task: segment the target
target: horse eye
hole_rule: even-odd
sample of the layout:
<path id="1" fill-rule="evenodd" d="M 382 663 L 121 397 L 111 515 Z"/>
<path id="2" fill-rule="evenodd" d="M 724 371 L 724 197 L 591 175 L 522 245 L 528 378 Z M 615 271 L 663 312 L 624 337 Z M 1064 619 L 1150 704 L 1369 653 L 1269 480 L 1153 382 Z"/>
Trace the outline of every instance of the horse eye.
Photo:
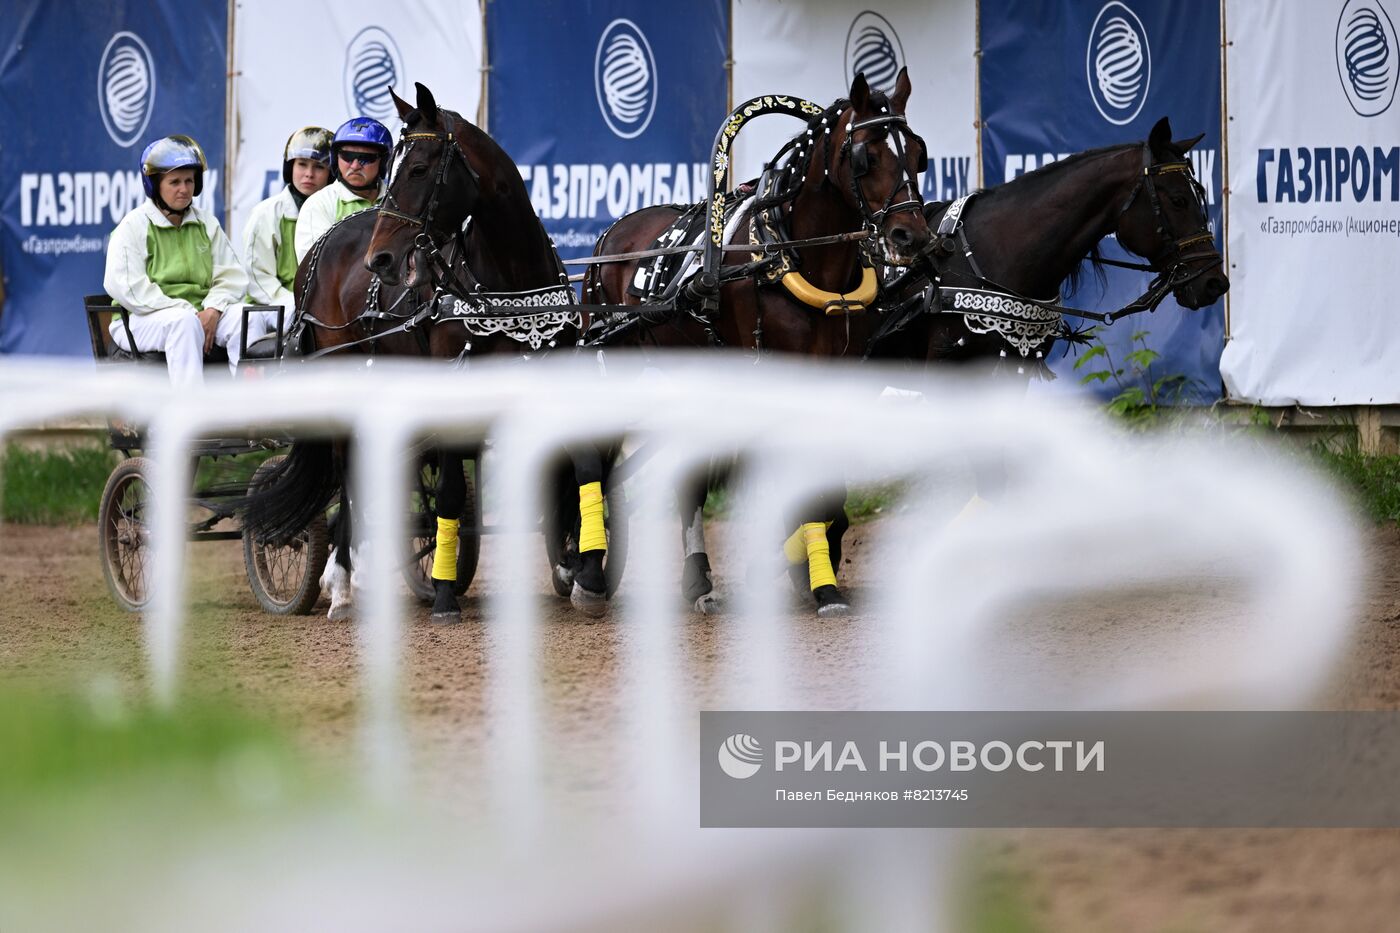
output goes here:
<path id="1" fill-rule="evenodd" d="M 425 176 L 428 172 L 428 168 L 425 164 L 421 164 L 416 165 L 410 170 L 409 175 L 416 178 Z"/>
<path id="2" fill-rule="evenodd" d="M 1172 204 L 1179 208 L 1185 208 L 1187 205 L 1187 200 L 1184 196 L 1177 194 L 1173 194 L 1170 198 Z"/>

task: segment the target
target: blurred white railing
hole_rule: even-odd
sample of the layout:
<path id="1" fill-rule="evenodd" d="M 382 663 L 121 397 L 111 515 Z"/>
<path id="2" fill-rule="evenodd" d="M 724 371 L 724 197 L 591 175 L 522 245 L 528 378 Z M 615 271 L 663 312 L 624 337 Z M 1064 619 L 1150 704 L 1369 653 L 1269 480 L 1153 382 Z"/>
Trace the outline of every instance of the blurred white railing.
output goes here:
<path id="1" fill-rule="evenodd" d="M 154 597 L 143 628 L 152 689 L 160 702 L 175 702 L 186 597 L 184 526 L 192 439 L 256 428 L 349 434 L 357 461 L 354 491 L 366 540 L 357 626 L 363 675 L 362 747 L 371 790 L 390 806 L 407 792 L 409 759 L 401 691 L 406 610 L 396 581 L 406 542 L 404 449 L 427 432 L 491 441 L 493 495 L 505 533 L 492 537 L 488 716 L 482 832 L 471 845 L 500 853 L 475 875 L 442 854 L 390 870 L 367 854 L 321 853 L 378 873 L 379 886 L 340 885 L 324 919 L 344 929 L 375 929 L 382 897 L 413 896 L 396 918 L 412 929 L 549 929 L 655 925 L 676 916 L 676 903 L 727 905 L 718 915 L 744 929 L 777 926 L 813 871 L 842 879 L 826 892 L 844 906 L 834 928 L 929 930 L 945 922 L 936 877 L 946 856 L 939 833 L 805 833 L 698 830 L 697 709 L 889 708 L 893 709 L 1287 707 L 1307 702 L 1341 654 L 1357 592 L 1358 540 L 1333 492 L 1303 472 L 1251 445 L 1174 433 L 1167 440 L 1128 439 L 1087 409 L 1052 407 L 1017 393 L 894 372 L 709 355 L 667 358 L 664 372 L 612 353 L 605 360 L 475 363 L 464 373 L 418 366 L 291 366 L 276 378 L 209 384 L 202 392 L 174 392 L 161 373 L 5 360 L 0 366 L 0 434 L 50 419 L 85 413 L 147 424 L 153 448 Z M 629 483 L 631 555 L 619 601 L 605 624 L 626 627 L 619 685 L 627 713 L 610 752 L 619 779 L 614 813 L 568 845 L 557 839 L 574 803 L 546 778 L 546 698 L 538 676 L 540 563 L 534 526 L 546 464 L 567 441 L 621 437 L 650 440 L 659 452 Z M 827 623 L 833 633 L 859 624 L 864 649 L 843 683 L 813 683 L 794 660 L 799 619 L 778 581 L 727 579 L 735 600 L 720 688 L 701 698 L 690 687 L 680 635 L 688 621 L 673 583 L 680 556 L 671 495 L 717 451 L 740 452 L 749 482 L 736 498 L 725 546 L 740 569 L 769 566 L 784 518 L 803 499 L 834 485 L 909 478 L 906 507 L 869 533 L 878 539 L 858 620 Z M 1006 658 L 1004 624 L 1020 607 L 1113 589 L 1188 586 L 1203 575 L 1236 588 L 1246 602 L 1226 626 L 1199 625 L 1147 659 L 1121 653 L 1113 665 L 1071 659 L 1031 677 Z M 224 928 L 294 928 L 308 897 L 327 897 L 324 862 L 300 885 L 279 871 L 286 895 L 218 917 Z M 968 521 L 948 522 L 972 491 L 969 462 L 994 463 L 1006 476 L 1005 495 Z M 922 394 L 880 397 L 890 382 Z M 530 897 L 537 885 L 552 885 L 557 897 Z M 385 845 L 383 858 L 403 858 L 402 846 Z"/>

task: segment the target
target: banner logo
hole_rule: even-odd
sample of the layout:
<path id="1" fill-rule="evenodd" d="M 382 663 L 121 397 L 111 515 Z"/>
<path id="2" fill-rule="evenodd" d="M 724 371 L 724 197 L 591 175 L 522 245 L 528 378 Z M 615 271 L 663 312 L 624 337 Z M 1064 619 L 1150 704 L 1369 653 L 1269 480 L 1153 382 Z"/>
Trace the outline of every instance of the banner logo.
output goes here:
<path id="1" fill-rule="evenodd" d="M 367 116 L 386 123 L 397 118 L 397 110 L 389 91 L 398 87 L 403 72 L 401 55 L 392 37 L 383 28 L 371 26 L 363 29 L 354 37 L 347 48 L 344 72 L 345 105 L 352 116 Z"/>
<path id="2" fill-rule="evenodd" d="M 1151 62 L 1149 43 L 1142 22 L 1132 10 L 1119 0 L 1112 0 L 1101 9 L 1091 28 L 1086 55 L 1086 75 L 1091 96 L 1098 111 L 1107 121 L 1115 125 L 1125 125 L 1135 118 L 1142 109 L 1150 86 Z"/>
<path id="3" fill-rule="evenodd" d="M 762 746 L 751 735 L 740 733 L 729 736 L 721 746 L 718 755 L 719 763 L 722 769 L 729 777 L 742 780 L 751 777 L 760 769 L 763 758 Z"/>
<path id="4" fill-rule="evenodd" d="M 887 19 L 872 11 L 864 11 L 854 19 L 848 31 L 845 48 L 845 62 L 848 83 L 862 72 L 871 88 L 886 92 L 891 91 L 900 70 L 905 64 L 904 55 L 899 37 Z"/>
<path id="5" fill-rule="evenodd" d="M 1394 24 L 1379 0 L 1348 0 L 1339 17 L 1336 35 L 1336 62 L 1343 89 L 1355 113 L 1365 117 L 1373 117 L 1385 112 L 1393 102 L 1397 85 L 1397 73 L 1400 69 L 1400 49 L 1397 44 Z"/>
<path id="6" fill-rule="evenodd" d="M 103 52 L 98 71 L 98 95 L 100 111 L 107 133 L 118 146 L 130 147 L 142 136 L 152 115 L 155 95 L 155 71 L 152 57 L 146 45 L 140 37 L 130 31 L 122 31 L 113 35 Z"/>
<path id="7" fill-rule="evenodd" d="M 600 110 L 609 128 L 620 138 L 631 139 L 641 134 L 650 123 L 656 107 L 657 86 L 655 61 L 648 41 L 637 25 L 626 18 L 618 18 L 609 24 L 600 37 L 595 55 L 595 89 Z"/>

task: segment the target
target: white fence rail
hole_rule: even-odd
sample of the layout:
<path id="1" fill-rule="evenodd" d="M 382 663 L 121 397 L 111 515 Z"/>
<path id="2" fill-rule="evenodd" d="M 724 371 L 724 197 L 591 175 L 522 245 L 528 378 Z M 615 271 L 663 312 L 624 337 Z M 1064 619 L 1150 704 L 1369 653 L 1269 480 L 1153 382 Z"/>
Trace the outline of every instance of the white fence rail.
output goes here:
<path id="1" fill-rule="evenodd" d="M 174 393 L 161 372 L 107 371 L 7 360 L 0 370 L 0 435 L 49 419 L 87 413 L 147 424 L 153 447 L 155 593 L 142 629 L 152 688 L 160 702 L 176 703 L 187 594 L 184 526 L 194 438 L 264 428 L 351 435 L 365 549 L 358 629 L 363 697 L 362 746 L 370 788 L 385 807 L 408 806 L 410 757 L 401 698 L 406 611 L 397 581 L 406 537 L 404 449 L 428 432 L 490 441 L 490 495 L 505 533 L 491 537 L 487 722 L 476 820 L 443 819 L 430 846 L 390 834 L 374 852 L 336 847 L 309 825 L 279 841 L 277 865 L 241 866 L 238 887 L 267 883 L 260 897 L 232 902 L 214 918 L 200 913 L 201 899 L 220 890 L 216 871 L 163 891 L 140 920 L 159 930 L 200 915 L 205 929 L 295 929 L 308 918 L 342 929 L 586 929 L 669 926 L 700 907 L 732 929 L 787 926 L 821 877 L 836 929 L 938 929 L 945 922 L 946 834 L 698 830 L 698 709 L 737 709 L 1285 708 L 1308 702 L 1344 649 L 1357 591 L 1358 544 L 1344 511 L 1323 483 L 1252 445 L 1178 435 L 1155 441 L 1126 439 L 1090 411 L 1048 406 L 1018 395 L 897 373 L 708 357 L 667 359 L 664 374 L 633 358 L 609 356 L 606 362 L 474 364 L 467 373 L 417 367 L 292 367 L 282 376 Z M 590 817 L 551 774 L 549 699 L 539 673 L 539 551 L 534 535 L 543 471 L 565 441 L 622 437 L 651 440 L 661 452 L 629 482 L 631 562 L 608 624 L 620 627 L 622 718 L 606 753 L 617 784 Z M 784 517 L 802 500 L 835 484 L 907 479 L 905 506 L 869 533 L 878 540 L 856 618 L 813 630 L 769 576 L 748 572 L 772 563 Z M 679 637 L 689 621 L 675 591 L 677 523 L 670 496 L 717 451 L 740 452 L 748 483 L 736 498 L 726 542 L 734 607 L 717 687 L 697 688 Z M 1194 586 L 1204 577 L 1242 596 L 1218 626 L 1206 602 L 1199 625 L 1154 638 L 1147 658 L 1123 635 L 1113 656 L 1059 657 L 1017 645 L 1043 604 L 1130 588 L 1148 592 Z M 851 636 L 861 645 L 840 681 L 815 681 L 799 664 L 796 639 Z M 1005 494 L 970 521 L 949 523 L 973 489 L 969 462 L 1004 471 Z M 890 381 L 923 394 L 880 400 Z"/>

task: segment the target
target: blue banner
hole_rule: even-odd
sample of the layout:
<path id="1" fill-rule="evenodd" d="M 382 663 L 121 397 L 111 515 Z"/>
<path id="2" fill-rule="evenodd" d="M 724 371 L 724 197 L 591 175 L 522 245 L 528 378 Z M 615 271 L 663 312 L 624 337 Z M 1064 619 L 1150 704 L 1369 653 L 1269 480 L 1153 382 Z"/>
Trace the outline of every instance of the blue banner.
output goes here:
<path id="1" fill-rule="evenodd" d="M 546 15 L 527 3 L 493 3 L 487 23 L 489 130 L 520 167 L 533 203 L 564 258 L 589 255 L 599 235 L 618 217 L 651 204 L 695 202 L 704 198 L 709 155 L 716 134 L 727 113 L 728 0 L 667 4 L 636 0 L 591 0 L 552 6 Z"/>
<path id="2" fill-rule="evenodd" d="M 1072 0 L 1048 4 L 1037 0 L 980 0 L 981 57 L 980 82 L 984 184 L 991 187 L 1081 150 L 1143 140 L 1162 116 L 1168 116 L 1176 139 L 1206 135 L 1190 154 L 1197 176 L 1206 189 L 1208 210 L 1218 247 L 1223 251 L 1222 218 L 1220 7 L 1218 0 Z M 1128 316 L 1104 331 L 1104 341 L 1118 366 L 1133 349 L 1132 335 L 1147 331 L 1146 345 L 1163 356 L 1153 366 L 1152 376 L 1185 375 L 1193 387 L 1185 401 L 1211 401 L 1221 396 L 1219 362 L 1223 347 L 1223 302 L 1195 311 L 1184 310 L 1170 297 L 1153 314 Z M 1105 289 L 1093 275 L 1084 276 L 1079 292 L 1065 296 L 1072 305 L 1100 311 L 1118 309 L 1145 291 L 1150 274 L 1110 268 Z M 1051 368 L 1070 379 L 1075 356 L 1055 353 Z M 1100 245 L 1105 258 L 1134 260 L 1110 237 Z M 1107 395 L 1120 389 L 1112 380 L 1098 388 Z"/>
<path id="3" fill-rule="evenodd" d="M 227 69 L 227 0 L 112 0 L 100 4 L 69 0 L 11 0 L 0 26 L 4 65 L 0 70 L 0 125 L 7 128 L 0 159 L 4 191 L 0 209 L 0 253 L 7 295 L 0 318 L 0 352 L 87 356 L 91 353 L 81 296 L 101 292 L 107 238 L 123 216 L 144 199 L 139 171 L 139 157 L 149 140 L 176 133 L 190 135 L 200 143 L 210 164 L 199 204 L 222 214 Z"/>

